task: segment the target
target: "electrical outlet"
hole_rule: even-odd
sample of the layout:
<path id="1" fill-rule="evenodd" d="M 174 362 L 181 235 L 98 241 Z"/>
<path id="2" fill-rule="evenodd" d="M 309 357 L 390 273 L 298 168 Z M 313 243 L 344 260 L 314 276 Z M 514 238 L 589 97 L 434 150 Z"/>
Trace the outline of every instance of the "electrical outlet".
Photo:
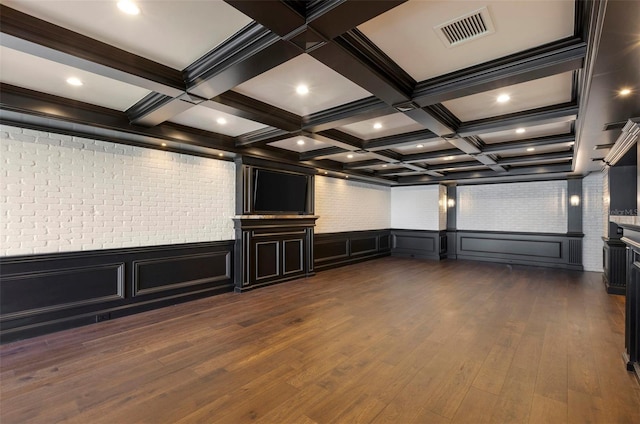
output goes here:
<path id="1" fill-rule="evenodd" d="M 95 320 L 96 318 L 96 322 L 100 322 L 105 321 L 110 319 L 110 313 L 106 312 L 108 313 L 104 313 L 96 315 Z"/>

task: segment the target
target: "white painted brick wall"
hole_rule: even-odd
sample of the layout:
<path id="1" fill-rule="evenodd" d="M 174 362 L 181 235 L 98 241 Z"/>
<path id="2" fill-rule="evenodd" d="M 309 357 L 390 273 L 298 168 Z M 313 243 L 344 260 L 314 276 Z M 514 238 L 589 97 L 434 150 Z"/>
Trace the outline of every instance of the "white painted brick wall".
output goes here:
<path id="1" fill-rule="evenodd" d="M 602 238 L 604 221 L 602 217 L 604 213 L 604 182 L 601 173 L 593 173 L 583 178 L 583 231 L 584 235 L 583 242 L 583 266 L 585 271 L 603 272 L 602 255 L 603 243 Z"/>
<path id="2" fill-rule="evenodd" d="M 2 165 L 0 187 L 0 256 L 88 250 L 234 239 L 232 218 L 234 214 L 235 176 L 233 163 L 44 132 L 0 126 L 0 158 Z"/>
<path id="3" fill-rule="evenodd" d="M 512 183 L 462 186 L 457 187 L 457 227 L 461 230 L 508 231 L 555 233 L 567 233 L 567 209 L 566 205 L 567 187 L 566 181 L 545 181 L 541 182 Z"/>
<path id="4" fill-rule="evenodd" d="M 609 237 L 609 222 L 610 198 L 609 175 L 608 167 L 601 175 L 602 183 L 603 203 L 601 221 L 602 219 L 602 236 Z"/>
<path id="5" fill-rule="evenodd" d="M 442 229 L 446 229 L 446 209 L 444 213 L 444 222 L 441 218 L 442 214 L 440 205 L 443 203 L 442 192 L 446 198 L 446 189 L 444 186 L 433 185 L 429 186 L 392 187 L 391 191 L 391 227 L 397 229 L 432 230 L 436 231 Z"/>
<path id="6" fill-rule="evenodd" d="M 315 233 L 326 233 L 346 231 L 359 231 L 390 228 L 390 188 L 381 186 L 346 180 L 319 176 L 315 176 L 315 214 L 321 216 L 316 222 Z"/>

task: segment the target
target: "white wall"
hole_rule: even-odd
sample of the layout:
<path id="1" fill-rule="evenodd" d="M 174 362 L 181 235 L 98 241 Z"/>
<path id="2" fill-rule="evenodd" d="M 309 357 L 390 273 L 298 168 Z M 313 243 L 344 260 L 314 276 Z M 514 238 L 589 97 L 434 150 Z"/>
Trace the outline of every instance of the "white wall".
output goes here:
<path id="1" fill-rule="evenodd" d="M 592 173 L 583 179 L 583 231 L 584 235 L 583 242 L 583 266 L 585 271 L 603 272 L 602 255 L 603 243 L 602 238 L 604 222 L 602 217 L 605 212 L 604 187 L 602 174 L 598 173 Z"/>
<path id="2" fill-rule="evenodd" d="M 56 134 L 3 126 L 0 130 L 0 153 L 2 165 L 0 187 L 0 256 L 87 250 L 234 239 L 232 218 L 234 214 L 235 176 L 233 163 Z"/>
<path id="3" fill-rule="evenodd" d="M 428 186 L 393 187 L 391 190 L 391 228 L 397 229 L 432 230 L 436 231 L 446 229 L 446 210 L 444 206 L 443 196 L 446 196 L 446 187 L 437 185 L 432 185 Z"/>
<path id="4" fill-rule="evenodd" d="M 545 181 L 540 182 L 511 183 L 461 186 L 457 186 L 457 228 L 461 230 L 532 232 L 553 233 L 567 233 L 567 209 L 566 205 L 567 187 L 566 181 Z"/>
<path id="5" fill-rule="evenodd" d="M 390 188 L 381 186 L 346 180 L 319 176 L 315 176 L 315 214 L 321 216 L 316 222 L 315 233 L 327 233 L 347 231 L 356 231 L 385 229 L 390 227 Z"/>

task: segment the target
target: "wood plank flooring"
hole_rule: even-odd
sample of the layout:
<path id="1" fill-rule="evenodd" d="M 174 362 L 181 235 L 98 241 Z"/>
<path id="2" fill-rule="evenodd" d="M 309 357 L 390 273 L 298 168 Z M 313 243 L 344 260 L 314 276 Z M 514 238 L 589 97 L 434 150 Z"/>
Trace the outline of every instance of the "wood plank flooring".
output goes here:
<path id="1" fill-rule="evenodd" d="M 622 364 L 624 297 L 606 295 L 599 274 L 462 261 L 429 262 L 396 258 L 385 258 L 320 273 L 316 276 L 240 294 L 231 293 L 2 346 L 0 350 L 0 423 L 280 423 L 640 423 L 640 386 Z"/>

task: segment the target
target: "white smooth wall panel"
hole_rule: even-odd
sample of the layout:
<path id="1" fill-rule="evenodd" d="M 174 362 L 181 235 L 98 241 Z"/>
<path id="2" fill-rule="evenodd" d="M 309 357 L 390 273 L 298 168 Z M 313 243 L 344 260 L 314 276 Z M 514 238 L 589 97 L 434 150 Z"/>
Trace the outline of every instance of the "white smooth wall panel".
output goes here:
<path id="1" fill-rule="evenodd" d="M 390 188 L 388 187 L 322 176 L 315 176 L 315 214 L 321 216 L 316 222 L 315 233 L 324 233 L 386 229 L 390 227 Z"/>
<path id="2" fill-rule="evenodd" d="M 553 181 L 457 186 L 457 229 L 462 230 L 561 233 L 566 233 L 567 229 L 567 181 Z"/>
<path id="3" fill-rule="evenodd" d="M 2 166 L 0 188 L 0 233 L 2 244 L 0 255 L 6 256 L 58 252 L 91 250 L 225 240 L 234 239 L 233 227 L 235 184 L 235 165 L 229 162 L 57 134 L 5 126 L 0 126 L 0 153 Z"/>
<path id="4" fill-rule="evenodd" d="M 436 231 L 446 228 L 446 210 L 444 214 L 445 218 L 444 222 L 441 222 L 441 186 L 435 185 L 429 186 L 392 187 L 391 191 L 391 227 L 395 229 L 430 230 Z M 446 187 L 444 191 L 446 196 Z"/>

